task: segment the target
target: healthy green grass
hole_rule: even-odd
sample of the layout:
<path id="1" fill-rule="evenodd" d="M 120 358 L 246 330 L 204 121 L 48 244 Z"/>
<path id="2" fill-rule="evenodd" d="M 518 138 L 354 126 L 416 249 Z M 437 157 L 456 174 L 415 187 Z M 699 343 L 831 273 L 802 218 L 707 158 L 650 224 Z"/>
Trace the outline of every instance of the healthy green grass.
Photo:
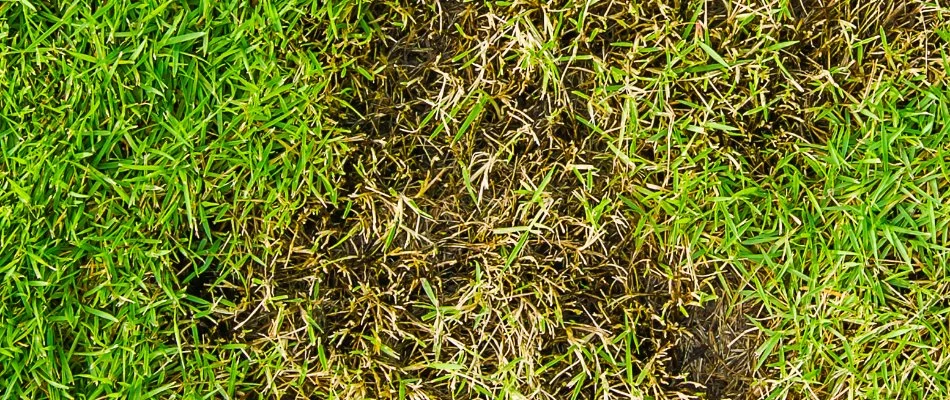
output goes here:
<path id="1" fill-rule="evenodd" d="M 950 389 L 950 92 L 947 82 L 950 7 L 942 2 L 921 0 L 495 1 L 32 1 L 0 2 L 0 398 L 622 399 L 703 398 L 949 398 Z"/>

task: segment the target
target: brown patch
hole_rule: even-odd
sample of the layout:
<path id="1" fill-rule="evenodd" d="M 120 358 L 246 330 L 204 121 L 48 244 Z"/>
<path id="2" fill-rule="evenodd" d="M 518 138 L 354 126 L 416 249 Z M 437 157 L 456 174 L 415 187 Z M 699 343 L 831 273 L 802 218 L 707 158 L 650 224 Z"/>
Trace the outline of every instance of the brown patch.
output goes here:
<path id="1" fill-rule="evenodd" d="M 286 230 L 261 235 L 275 251 L 251 275 L 258 280 L 229 323 L 240 326 L 249 341 L 262 345 L 282 344 L 286 362 L 312 373 L 301 385 L 295 376 L 279 376 L 280 384 L 325 392 L 346 387 L 355 397 L 391 397 L 394 387 L 435 398 L 478 397 L 508 378 L 518 390 L 541 390 L 561 398 L 575 391 L 594 398 L 605 384 L 636 391 L 623 370 L 607 363 L 626 358 L 626 341 L 631 341 L 633 375 L 648 367 L 656 390 L 716 398 L 747 397 L 753 377 L 750 359 L 759 338 L 741 336 L 759 309 L 727 310 L 725 300 L 694 301 L 704 283 L 719 291 L 718 276 L 736 287 L 742 284 L 722 263 L 681 268 L 689 255 L 661 233 L 638 239 L 627 232 L 643 217 L 660 226 L 678 221 L 655 202 L 639 205 L 650 215 L 632 215 L 612 208 L 598 219 L 588 211 L 607 199 L 615 204 L 644 187 L 670 186 L 669 155 L 707 147 L 742 161 L 757 180 L 777 173 L 777 163 L 801 143 L 821 143 L 830 136 L 830 124 L 818 115 L 833 101 L 828 91 L 816 90 L 820 70 L 838 67 L 842 96 L 866 89 L 871 74 L 840 56 L 844 42 L 837 41 L 832 25 L 884 16 L 881 25 L 857 25 L 853 34 L 866 36 L 882 27 L 897 35 L 912 26 L 896 6 L 864 7 L 799 2 L 785 19 L 758 19 L 740 27 L 726 2 L 705 2 L 702 39 L 729 61 L 760 56 L 759 28 L 780 41 L 795 40 L 799 43 L 723 72 L 701 48 L 679 56 L 684 67 L 668 67 L 666 46 L 681 39 L 699 2 L 646 2 L 625 6 L 601 1 L 586 10 L 589 27 L 548 32 L 540 15 L 547 3 L 510 6 L 451 1 L 429 6 L 374 2 L 364 10 L 379 27 L 377 43 L 352 54 L 337 54 L 325 44 L 326 20 L 305 19 L 308 32 L 292 45 L 300 49 L 321 48 L 328 64 L 347 58 L 366 71 L 379 71 L 371 81 L 349 71 L 347 107 L 331 103 L 327 111 L 349 135 L 352 151 L 344 155 L 344 173 L 333 182 L 339 191 L 337 205 L 311 203 Z M 562 58 L 573 50 L 590 59 L 557 66 L 558 80 L 545 82 L 544 64 L 532 65 L 529 57 L 545 51 Z M 540 49 L 511 38 L 493 36 L 502 23 L 518 24 L 521 35 L 533 26 L 553 45 Z M 629 106 L 603 88 L 627 84 L 632 80 L 638 102 Z M 651 36 L 659 15 L 671 16 L 664 34 L 636 44 L 637 50 L 616 43 Z M 640 116 L 622 144 L 618 139 L 623 107 Z M 617 146 L 629 151 L 633 163 L 650 168 L 633 169 L 613 155 Z M 451 372 L 479 375 L 478 390 Z M 870 49 L 868 62 L 896 62 Z M 272 297 L 283 297 L 283 310 L 266 307 Z M 694 145 L 667 140 L 673 130 Z M 206 282 L 195 281 L 193 292 L 204 297 Z M 579 9 L 566 8 L 564 19 L 578 18 Z M 626 68 L 625 77 L 611 77 L 611 68 Z M 604 133 L 589 128 L 580 119 L 592 120 Z M 611 373 L 594 379 L 598 367 Z M 709 128 L 715 124 L 732 126 L 733 130 Z M 383 15 L 406 23 L 388 24 Z"/>

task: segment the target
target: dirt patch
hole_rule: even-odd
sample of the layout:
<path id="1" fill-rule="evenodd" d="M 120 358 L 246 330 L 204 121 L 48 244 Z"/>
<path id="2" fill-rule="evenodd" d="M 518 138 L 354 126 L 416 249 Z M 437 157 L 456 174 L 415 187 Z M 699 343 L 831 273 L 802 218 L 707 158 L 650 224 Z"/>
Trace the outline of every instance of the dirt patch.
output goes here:
<path id="1" fill-rule="evenodd" d="M 703 156 L 741 159 L 738 175 L 761 179 L 777 174 L 778 164 L 801 145 L 825 142 L 832 133 L 830 102 L 868 89 L 874 63 L 899 62 L 883 52 L 877 32 L 904 36 L 914 29 L 916 11 L 894 6 L 800 3 L 786 16 L 763 14 L 741 24 L 731 2 L 683 2 L 672 4 L 598 2 L 588 8 L 446 2 L 431 6 L 374 3 L 361 9 L 372 32 L 359 54 L 337 54 L 316 36 L 330 28 L 320 19 L 303 21 L 315 34 L 301 36 L 293 48 L 321 53 L 329 64 L 348 57 L 365 72 L 347 74 L 345 103 L 326 106 L 338 127 L 350 135 L 342 173 L 332 180 L 338 199 L 334 204 L 312 202 L 286 230 L 266 235 L 274 252 L 251 274 L 257 283 L 240 295 L 206 288 L 219 277 L 199 275 L 186 283 L 186 292 L 211 302 L 219 295 L 242 299 L 227 328 L 241 327 L 244 340 L 261 345 L 283 344 L 286 362 L 310 373 L 278 377 L 287 385 L 322 392 L 346 388 L 353 397 L 389 398 L 401 391 L 424 398 L 476 398 L 511 390 L 563 398 L 576 394 L 582 398 L 600 397 L 607 390 L 650 395 L 677 393 L 700 398 L 742 398 L 751 395 L 756 378 L 751 360 L 761 338 L 746 335 L 758 308 L 731 308 L 722 281 L 731 289 L 744 286 L 723 261 L 691 266 L 681 238 L 664 237 L 663 228 L 684 218 L 654 198 L 628 200 L 639 192 L 668 188 L 682 171 L 668 165 L 713 148 Z M 850 25 L 849 34 L 868 39 L 859 64 L 849 41 L 836 42 L 836 26 Z M 587 26 L 553 25 L 542 12 L 578 21 L 583 10 Z M 629 233 L 638 224 L 655 224 L 655 231 L 635 237 Z M 275 297 L 293 305 L 283 309 L 266 306 Z M 656 26 L 656 15 L 670 15 L 667 25 Z M 712 52 L 733 65 L 718 66 Z M 627 207 L 640 207 L 650 213 L 630 213 Z"/>

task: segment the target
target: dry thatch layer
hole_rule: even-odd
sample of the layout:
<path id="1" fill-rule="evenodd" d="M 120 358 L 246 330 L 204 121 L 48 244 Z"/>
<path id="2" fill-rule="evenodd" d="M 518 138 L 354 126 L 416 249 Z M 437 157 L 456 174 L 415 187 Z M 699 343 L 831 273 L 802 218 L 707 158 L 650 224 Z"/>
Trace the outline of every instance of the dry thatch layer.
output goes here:
<path id="1" fill-rule="evenodd" d="M 807 159 L 795 150 L 825 141 L 835 130 L 864 118 L 851 108 L 871 94 L 880 80 L 898 75 L 932 82 L 945 79 L 937 51 L 946 43 L 933 32 L 944 16 L 926 2 L 783 0 L 495 2 L 415 1 L 360 2 L 303 21 L 304 34 L 287 49 L 286 63 L 313 53 L 326 65 L 348 64 L 334 87 L 342 95 L 324 107 L 346 135 L 333 195 L 314 204 L 285 230 L 272 231 L 265 217 L 250 218 L 238 226 L 217 227 L 218 234 L 254 234 L 281 254 L 251 273 L 257 284 L 242 286 L 224 274 L 190 282 L 190 294 L 212 301 L 230 300 L 198 331 L 202 342 L 246 342 L 256 347 L 277 348 L 289 367 L 277 375 L 256 377 L 304 397 L 445 399 L 450 398 L 741 398 L 761 396 L 770 384 L 768 369 L 757 369 L 755 349 L 764 342 L 761 327 L 770 325 L 760 305 L 743 302 L 755 257 L 735 258 L 728 216 L 746 206 L 739 202 L 722 207 L 723 186 L 739 189 L 779 177 L 784 164 L 806 169 Z M 739 226 L 749 232 L 772 224 L 768 216 L 749 216 Z M 766 251 L 752 243 L 744 248 L 752 254 Z"/>

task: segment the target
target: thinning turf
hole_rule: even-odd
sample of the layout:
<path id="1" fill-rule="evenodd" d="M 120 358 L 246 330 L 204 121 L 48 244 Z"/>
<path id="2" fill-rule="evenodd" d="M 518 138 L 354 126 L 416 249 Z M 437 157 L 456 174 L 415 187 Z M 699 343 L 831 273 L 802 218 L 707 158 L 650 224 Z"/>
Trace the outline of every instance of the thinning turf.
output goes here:
<path id="1" fill-rule="evenodd" d="M 946 80 L 950 9 L 936 1 L 711 0 L 707 1 L 250 1 L 7 2 L 0 4 L 0 372 L 2 398 L 637 399 L 686 398 L 943 398 L 950 397 L 949 250 L 950 96 Z"/>

